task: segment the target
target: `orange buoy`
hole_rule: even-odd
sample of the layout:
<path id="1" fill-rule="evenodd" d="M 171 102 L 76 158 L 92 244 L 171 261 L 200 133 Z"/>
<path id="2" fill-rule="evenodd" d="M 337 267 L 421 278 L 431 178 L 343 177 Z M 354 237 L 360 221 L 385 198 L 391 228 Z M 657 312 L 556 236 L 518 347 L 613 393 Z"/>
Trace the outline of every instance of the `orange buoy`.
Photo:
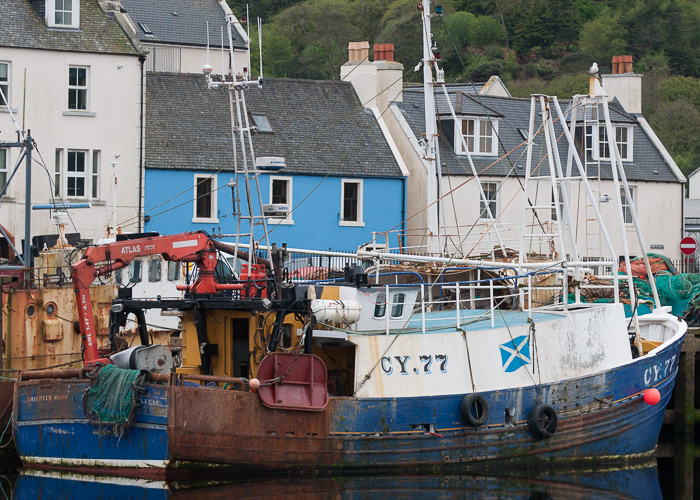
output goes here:
<path id="1" fill-rule="evenodd" d="M 647 404 L 652 405 L 656 405 L 660 400 L 660 392 L 655 388 L 651 388 L 644 391 L 644 400 Z"/>

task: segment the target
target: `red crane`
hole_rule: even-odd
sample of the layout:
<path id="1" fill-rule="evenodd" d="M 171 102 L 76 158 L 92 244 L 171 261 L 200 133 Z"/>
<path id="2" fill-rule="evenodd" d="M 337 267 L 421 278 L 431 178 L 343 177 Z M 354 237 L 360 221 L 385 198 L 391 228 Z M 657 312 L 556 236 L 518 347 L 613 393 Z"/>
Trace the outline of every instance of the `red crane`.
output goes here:
<path id="1" fill-rule="evenodd" d="M 84 352 L 84 362 L 89 365 L 94 364 L 100 357 L 98 351 L 92 304 L 89 293 L 89 287 L 96 278 L 128 266 L 135 258 L 160 254 L 165 260 L 196 263 L 199 275 L 191 286 L 177 286 L 182 290 L 197 294 L 210 294 L 225 290 L 244 290 L 246 285 L 242 283 L 232 284 L 220 284 L 215 281 L 215 269 L 218 261 L 216 243 L 205 232 L 187 232 L 176 235 L 149 237 L 122 241 L 89 247 L 79 261 L 72 266 L 72 275 Z"/>

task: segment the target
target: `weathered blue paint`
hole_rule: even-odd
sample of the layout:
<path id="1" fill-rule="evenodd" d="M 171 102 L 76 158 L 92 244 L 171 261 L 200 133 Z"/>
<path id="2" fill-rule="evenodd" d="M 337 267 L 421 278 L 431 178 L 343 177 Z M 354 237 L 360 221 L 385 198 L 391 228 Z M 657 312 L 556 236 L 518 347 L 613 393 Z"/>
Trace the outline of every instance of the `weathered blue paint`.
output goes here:
<path id="1" fill-rule="evenodd" d="M 59 459 L 68 461 L 85 459 L 119 461 L 123 460 L 134 461 L 152 460 L 161 461 L 168 459 L 167 413 L 168 401 L 166 389 L 162 387 L 149 387 L 141 397 L 142 404 L 137 410 L 133 425 L 126 435 L 105 437 L 85 418 L 82 402 L 83 391 L 88 385 L 86 381 L 74 382 L 61 381 L 49 387 L 35 384 L 28 385 L 16 396 L 14 438 L 24 443 L 19 456 Z"/>
<path id="2" fill-rule="evenodd" d="M 249 434 L 253 419 L 271 410 L 263 409 L 260 415 L 221 415 L 234 420 L 215 433 L 191 423 L 186 424 L 192 439 L 213 447 L 223 439 L 232 439 L 233 448 L 220 463 L 237 465 L 238 470 L 301 468 L 364 470 L 399 468 L 452 467 L 468 464 L 510 464 L 516 460 L 530 466 L 539 461 L 621 461 L 638 454 L 649 454 L 655 449 L 665 407 L 671 397 L 683 338 L 679 338 L 656 354 L 639 358 L 624 366 L 599 374 L 546 385 L 481 393 L 489 404 L 490 415 L 485 425 L 475 428 L 465 424 L 458 409 L 465 394 L 415 398 L 331 398 L 328 409 L 329 427 L 326 433 L 319 435 L 270 436 L 263 426 L 259 436 Z M 60 412 L 47 416 L 47 402 L 62 391 L 42 389 L 40 384 L 17 383 L 18 411 L 13 425 L 18 451 L 22 457 L 63 457 L 75 460 L 102 458 L 130 460 L 187 460 L 188 456 L 178 456 L 167 429 L 167 417 L 150 415 L 155 424 L 135 426 L 122 440 L 101 438 L 85 420 L 76 419 L 82 410 L 79 399 L 84 383 L 64 383 L 67 397 L 57 401 Z M 529 410 L 541 402 L 551 405 L 558 412 L 559 422 L 555 434 L 548 439 L 537 439 L 527 428 Z M 160 391 L 192 391 L 188 388 L 151 386 L 143 397 L 159 401 L 157 408 L 169 400 Z M 661 392 L 661 402 L 654 406 L 646 405 L 641 392 L 655 386 Z M 255 463 L 238 458 L 265 450 L 266 442 L 275 453 L 263 454 L 267 462 Z M 168 404 L 169 421 L 177 421 L 177 408 Z M 231 400 L 239 397 L 235 391 L 225 393 Z M 247 401 L 260 405 L 258 399 L 247 397 Z M 292 411 L 290 418 L 300 415 Z"/>
<path id="3" fill-rule="evenodd" d="M 405 178 L 367 178 L 327 177 L 303 175 L 287 175 L 283 171 L 271 175 L 292 178 L 292 224 L 269 224 L 270 242 L 296 247 L 311 248 L 327 250 L 327 241 L 334 241 L 334 250 L 356 250 L 359 245 L 372 241 L 372 231 L 384 231 L 388 228 L 402 229 Z M 196 175 L 206 175 L 214 172 L 147 169 L 145 176 L 145 212 L 150 218 L 145 224 L 145 231 L 156 231 L 162 234 L 173 234 L 185 231 L 201 230 L 221 232 L 231 234 L 236 231 L 236 222 L 233 218 L 231 189 L 226 186 L 233 175 L 229 172 L 216 173 L 217 197 L 218 220 L 210 222 L 194 222 L 193 188 Z M 342 198 L 341 186 L 343 180 L 362 180 L 363 189 L 362 202 L 362 226 L 342 225 L 340 218 Z M 264 204 L 270 203 L 270 174 L 261 174 L 260 179 L 261 196 Z M 257 195 L 254 191 L 254 213 L 258 214 Z M 248 226 L 243 224 L 241 232 L 248 233 Z M 391 241 L 392 246 L 397 246 L 398 241 Z M 245 195 L 241 192 L 241 199 L 245 201 Z M 247 206 L 242 209 L 247 214 Z"/>

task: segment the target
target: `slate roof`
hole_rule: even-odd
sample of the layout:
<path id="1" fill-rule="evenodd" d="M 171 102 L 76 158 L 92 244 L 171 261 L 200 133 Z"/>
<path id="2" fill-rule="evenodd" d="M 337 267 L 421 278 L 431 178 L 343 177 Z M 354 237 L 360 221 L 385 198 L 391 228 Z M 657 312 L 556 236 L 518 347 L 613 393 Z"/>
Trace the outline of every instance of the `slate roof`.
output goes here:
<path id="1" fill-rule="evenodd" d="M 498 132 L 501 143 L 498 148 L 498 156 L 472 156 L 476 170 L 486 176 L 505 176 L 511 174 L 514 164 L 518 175 L 524 176 L 526 161 L 526 148 L 522 147 L 504 159 L 489 167 L 493 163 L 506 152 L 512 150 L 525 141 L 518 129 L 529 130 L 530 99 L 492 96 L 476 96 L 471 86 L 465 86 L 461 98 L 463 115 L 489 116 L 498 119 Z M 634 117 L 617 108 L 614 102 L 609 105 L 612 123 L 633 124 L 633 162 L 623 162 L 628 180 L 633 181 L 668 182 L 679 182 L 675 174 Z M 472 175 L 467 157 L 455 155 L 453 147 L 454 124 L 449 112 L 444 95 L 441 90 L 437 95 L 438 110 L 440 121 L 442 170 L 444 174 L 459 175 Z M 424 100 L 422 87 L 410 87 L 404 90 L 403 103 L 396 103 L 417 138 L 425 133 L 424 116 Z M 447 88 L 455 111 L 459 115 L 457 94 L 461 89 L 454 84 Z M 544 147 L 544 140 L 536 140 L 533 149 L 533 165 L 538 163 Z M 609 161 L 601 161 L 601 179 L 613 179 Z M 565 114 L 570 101 L 559 100 Z M 565 147 L 559 148 L 565 166 Z M 561 127 L 555 126 L 561 134 Z"/>
<path id="2" fill-rule="evenodd" d="M 197 46 L 205 47 L 207 43 L 207 21 L 209 25 L 210 47 L 221 47 L 221 26 L 224 30 L 224 47 L 228 47 L 228 41 L 225 14 L 217 0 L 121 0 L 122 5 L 137 28 L 137 37 L 144 43 L 157 43 Z M 244 48 L 245 44 L 237 32 L 232 30 L 233 47 Z M 153 35 L 149 36 L 144 32 L 142 24 L 146 25 Z"/>
<path id="3" fill-rule="evenodd" d="M 265 113 L 274 132 L 253 134 L 253 142 L 256 156 L 283 156 L 286 160 L 286 167 L 279 175 L 301 174 L 364 177 L 403 177 L 402 173 L 371 111 L 362 106 L 351 84 L 347 82 L 266 78 L 261 90 L 254 84 L 244 93 L 249 113 Z M 150 168 L 233 171 L 233 162 L 228 92 L 224 90 L 207 90 L 204 76 L 166 73 L 148 73 L 146 107 L 146 167 Z"/>
<path id="4" fill-rule="evenodd" d="M 112 15 L 104 13 L 97 0 L 81 0 L 80 17 L 80 29 L 71 29 L 49 28 L 45 24 L 43 14 L 39 14 L 31 5 L 29 0 L 3 0 L 0 6 L 0 15 L 3 19 L 0 23 L 0 46 L 6 47 L 40 49 L 61 51 L 116 54 L 139 55 L 140 51 L 133 45 Z"/>

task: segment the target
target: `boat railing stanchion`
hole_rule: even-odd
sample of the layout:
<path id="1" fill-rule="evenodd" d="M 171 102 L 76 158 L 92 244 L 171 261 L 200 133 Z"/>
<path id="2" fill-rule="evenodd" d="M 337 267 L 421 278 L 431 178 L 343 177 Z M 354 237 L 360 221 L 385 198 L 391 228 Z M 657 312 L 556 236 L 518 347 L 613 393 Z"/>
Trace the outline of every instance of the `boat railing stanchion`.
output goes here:
<path id="1" fill-rule="evenodd" d="M 494 281 L 492 277 L 489 281 L 490 302 L 491 316 L 491 328 L 495 328 L 494 317 L 495 313 L 494 286 Z"/>
<path id="2" fill-rule="evenodd" d="M 385 301 L 384 299 L 385 306 L 386 328 L 386 335 L 389 335 L 390 329 L 390 321 L 391 309 L 393 306 L 393 299 L 391 303 L 389 301 L 390 294 L 389 296 L 389 285 L 385 285 Z"/>
<path id="3" fill-rule="evenodd" d="M 528 287 L 527 300 L 528 304 L 527 308 L 528 312 L 528 317 L 531 317 L 532 313 L 532 297 L 533 291 L 532 286 L 533 288 L 532 281 L 532 274 L 528 272 Z"/>
<path id="4" fill-rule="evenodd" d="M 455 288 L 456 308 L 455 306 L 456 311 L 457 319 L 456 317 L 457 324 L 457 328 L 461 328 L 460 315 L 460 284 L 461 283 L 457 282 Z"/>
<path id="5" fill-rule="evenodd" d="M 425 318 L 425 306 L 426 308 L 425 299 L 425 284 L 421 283 L 420 287 L 421 291 L 421 315 L 422 329 L 423 333 L 424 333 L 426 329 Z"/>

